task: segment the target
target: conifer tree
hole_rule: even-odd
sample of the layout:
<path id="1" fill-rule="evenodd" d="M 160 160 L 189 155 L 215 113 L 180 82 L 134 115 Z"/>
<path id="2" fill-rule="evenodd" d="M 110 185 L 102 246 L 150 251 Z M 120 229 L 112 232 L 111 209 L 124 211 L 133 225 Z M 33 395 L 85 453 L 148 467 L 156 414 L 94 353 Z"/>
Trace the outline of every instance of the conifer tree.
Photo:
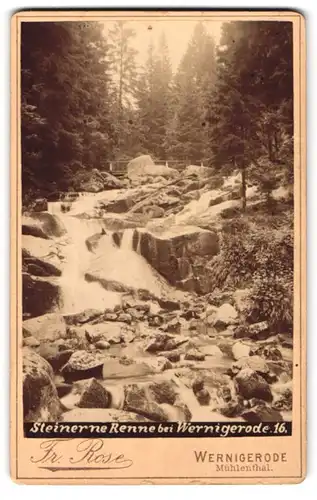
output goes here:
<path id="1" fill-rule="evenodd" d="M 198 23 L 195 28 L 193 34 L 186 51 L 180 63 L 175 79 L 175 85 L 174 89 L 176 100 L 174 119 L 174 133 L 173 142 L 170 147 L 170 151 L 174 156 L 183 158 L 192 163 L 196 163 L 210 156 L 208 123 L 206 120 L 206 113 L 208 97 L 214 84 L 216 70 L 215 67 L 215 45 L 213 39 L 207 32 L 203 23 Z"/>
<path id="2" fill-rule="evenodd" d="M 102 168 L 111 154 L 113 145 L 114 133 L 110 118 L 109 73 L 106 59 L 107 45 L 100 23 L 59 22 L 55 23 L 22 23 L 21 69 L 21 103 L 23 195 L 30 193 L 34 196 L 56 190 L 64 190 L 71 189 L 76 172 L 96 168 Z"/>
<path id="3" fill-rule="evenodd" d="M 276 30 L 276 23 L 264 22 L 242 22 L 225 23 L 223 27 L 221 43 L 217 56 L 217 79 L 216 86 L 210 94 L 208 121 L 210 125 L 214 167 L 221 168 L 230 164 L 232 169 L 239 168 L 241 172 L 242 184 L 241 198 L 243 211 L 246 207 L 247 171 L 251 172 L 253 164 L 257 166 L 256 171 L 261 175 L 258 159 L 265 154 L 271 162 L 277 159 L 276 153 L 286 136 L 292 133 L 292 78 L 291 27 L 288 23 L 281 23 L 281 30 Z"/>

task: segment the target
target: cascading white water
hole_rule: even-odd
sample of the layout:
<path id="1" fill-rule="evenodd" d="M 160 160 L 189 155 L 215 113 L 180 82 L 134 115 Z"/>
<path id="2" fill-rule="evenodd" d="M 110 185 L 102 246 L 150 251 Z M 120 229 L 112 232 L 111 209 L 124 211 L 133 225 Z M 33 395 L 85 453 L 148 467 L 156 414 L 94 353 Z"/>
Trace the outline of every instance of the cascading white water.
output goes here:
<path id="1" fill-rule="evenodd" d="M 210 202 L 213 198 L 215 198 L 222 193 L 218 190 L 211 190 L 204 193 L 200 196 L 198 200 L 194 200 L 190 201 L 187 205 L 185 205 L 184 209 L 175 215 L 175 222 L 180 223 L 185 222 L 190 215 L 198 215 L 208 209 Z"/>
<path id="2" fill-rule="evenodd" d="M 115 199 L 116 193 L 112 190 L 110 193 L 82 196 L 70 204 L 68 211 L 63 212 L 63 202 L 48 203 L 48 211 L 60 218 L 66 229 L 67 235 L 60 240 L 64 262 L 62 274 L 60 281 L 62 296 L 62 310 L 66 313 L 78 312 L 88 308 L 103 309 L 113 307 L 121 302 L 121 297 L 119 293 L 106 290 L 100 283 L 106 281 L 119 283 L 129 288 L 137 289 L 142 288 L 147 290 L 160 297 L 163 291 L 169 291 L 170 287 L 166 282 L 148 263 L 143 257 L 133 250 L 133 229 L 126 229 L 123 233 L 120 248 L 116 246 L 113 240 L 111 231 L 105 229 L 102 219 L 90 218 L 80 218 L 76 216 L 92 208 L 98 199 L 104 199 L 106 195 Z M 97 279 L 86 281 L 85 276 L 88 273 Z M 91 248 L 88 242 L 93 239 L 96 241 L 96 246 Z M 91 238 L 94 234 L 96 238 Z"/>
<path id="3" fill-rule="evenodd" d="M 91 269 L 92 273 L 103 279 L 120 283 L 128 288 L 141 289 L 145 289 L 157 296 L 161 296 L 163 292 L 170 293 L 171 289 L 164 278 L 157 273 L 146 260 L 145 258 L 133 250 L 133 229 L 126 229 L 123 234 L 119 249 L 113 242 L 111 233 L 103 236 L 99 241 L 98 250 L 95 257 L 92 258 Z"/>
<path id="4" fill-rule="evenodd" d="M 95 282 L 90 283 L 85 280 L 85 273 L 89 267 L 92 255 L 87 246 L 86 240 L 94 234 L 101 233 L 102 223 L 96 219 L 80 219 L 71 215 L 71 211 L 67 212 L 63 212 L 63 202 L 52 202 L 48 204 L 48 211 L 53 214 L 58 216 L 65 226 L 67 233 L 61 242 L 63 249 L 64 264 L 60 283 L 62 295 L 61 300 L 61 307 L 63 312 L 68 313 L 78 312 L 90 308 L 101 309 L 112 308 L 121 302 L 120 295 L 116 293 L 103 289 L 99 283 Z M 71 204 L 70 208 L 80 204 L 82 208 L 91 203 L 91 194 L 86 197 L 82 196 Z M 85 198 L 87 202 L 85 205 Z"/>
<path id="5" fill-rule="evenodd" d="M 116 293 L 103 289 L 99 283 L 95 282 L 90 283 L 85 280 L 85 274 L 89 266 L 92 255 L 87 248 L 86 240 L 93 234 L 100 232 L 101 228 L 97 220 L 81 220 L 71 216 L 62 215 L 62 219 L 67 231 L 67 239 L 64 252 L 65 263 L 60 283 L 61 283 L 63 311 L 69 313 L 81 311 L 88 308 L 103 309 L 108 308 L 112 308 L 117 304 L 121 304 L 120 296 Z"/>
<path id="6" fill-rule="evenodd" d="M 120 246 L 121 251 L 122 250 L 133 250 L 133 229 L 126 229 L 123 234 Z"/>

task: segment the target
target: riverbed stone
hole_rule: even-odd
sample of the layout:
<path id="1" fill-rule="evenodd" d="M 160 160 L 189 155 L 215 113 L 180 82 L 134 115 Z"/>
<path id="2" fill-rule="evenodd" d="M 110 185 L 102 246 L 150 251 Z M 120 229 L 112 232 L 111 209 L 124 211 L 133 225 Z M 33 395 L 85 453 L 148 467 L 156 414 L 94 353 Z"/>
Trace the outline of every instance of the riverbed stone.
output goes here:
<path id="1" fill-rule="evenodd" d="M 176 316 L 175 318 L 171 319 L 165 326 L 165 331 L 169 332 L 170 333 L 175 333 L 179 334 L 180 333 L 182 328 L 182 324 Z"/>
<path id="2" fill-rule="evenodd" d="M 158 404 L 167 403 L 173 405 L 178 397 L 178 391 L 176 386 L 173 381 L 161 381 L 159 382 L 154 382 L 150 383 L 147 387 L 148 391 L 151 396 Z"/>
<path id="3" fill-rule="evenodd" d="M 184 359 L 189 361 L 204 361 L 206 355 L 199 350 L 194 348 L 189 350 L 188 350 L 185 355 Z"/>
<path id="4" fill-rule="evenodd" d="M 160 354 L 162 356 L 169 360 L 170 362 L 175 363 L 179 361 L 180 361 L 180 352 L 177 350 L 173 350 L 171 351 L 161 351 Z"/>
<path id="5" fill-rule="evenodd" d="M 204 345 L 199 348 L 201 352 L 208 356 L 223 357 L 223 353 L 222 352 L 218 346 L 214 344 L 210 344 L 208 345 Z"/>
<path id="6" fill-rule="evenodd" d="M 219 253 L 219 246 L 218 235 L 214 232 L 192 226 L 173 226 L 169 230 L 159 234 L 147 230 L 139 229 L 135 230 L 133 241 L 134 249 L 138 248 L 142 256 L 163 276 L 173 285 L 179 288 L 188 289 L 188 280 L 190 280 L 192 291 L 200 291 L 199 281 L 204 275 L 201 267 L 201 273 L 195 266 L 199 258 L 209 258 Z"/>
<path id="7" fill-rule="evenodd" d="M 41 212 L 33 213 L 22 217 L 22 234 L 26 235 L 30 235 L 39 238 L 49 239 L 55 237 L 60 237 L 66 234 L 66 229 L 63 223 L 60 218 L 55 215 L 45 211 Z"/>
<path id="8" fill-rule="evenodd" d="M 83 350 L 74 352 L 67 362 L 61 370 L 61 374 L 64 376 L 65 382 L 69 382 L 79 380 L 87 379 L 95 377 L 100 379 L 102 376 L 103 361 L 99 359 L 93 354 Z"/>
<path id="9" fill-rule="evenodd" d="M 58 395 L 59 398 L 62 398 L 66 396 L 71 393 L 73 386 L 72 384 L 68 384 L 60 382 L 61 383 L 56 383 L 56 388 Z"/>
<path id="10" fill-rule="evenodd" d="M 56 388 L 53 381 L 53 370 L 49 363 L 40 356 L 28 348 L 23 348 L 23 404 L 24 420 L 29 422 L 40 421 L 46 422 L 49 421 L 53 422 L 59 420 L 62 413 L 62 406 L 60 402 Z"/>
<path id="11" fill-rule="evenodd" d="M 124 400 L 123 409 L 126 411 L 132 411 L 152 420 L 160 422 L 167 422 L 169 419 L 168 415 L 162 406 L 149 398 L 146 387 L 141 385 L 134 384 L 124 386 Z"/>
<path id="12" fill-rule="evenodd" d="M 262 402 L 253 407 L 244 411 L 241 415 L 247 422 L 255 423 L 266 422 L 279 422 L 283 421 L 283 417 L 279 411 Z"/>
<path id="13" fill-rule="evenodd" d="M 104 340 L 100 340 L 95 343 L 96 350 L 97 349 L 99 349 L 104 350 L 109 349 L 111 344 L 110 343 L 110 342 Z"/>
<path id="14" fill-rule="evenodd" d="M 192 387 L 193 391 L 195 394 L 203 389 L 205 384 L 203 379 L 200 377 L 196 377 L 192 383 Z"/>
<path id="15" fill-rule="evenodd" d="M 128 163 L 127 168 L 127 172 L 128 178 L 135 182 L 140 181 L 146 177 L 174 177 L 179 175 L 177 170 L 168 167 L 164 165 L 156 165 L 153 161 L 150 155 L 142 155 L 135 158 Z"/>
<path id="16" fill-rule="evenodd" d="M 76 384 L 76 391 L 81 393 L 77 406 L 80 408 L 109 408 L 111 401 L 111 397 L 109 393 L 103 385 L 99 381 L 93 378 L 87 380 L 78 382 Z"/>
<path id="17" fill-rule="evenodd" d="M 39 348 L 39 353 L 45 360 L 49 362 L 55 372 L 58 372 L 68 361 L 72 355 L 74 351 L 70 349 L 68 350 L 60 350 L 58 345 L 54 342 L 49 343 L 42 343 Z"/>
<path id="18" fill-rule="evenodd" d="M 174 336 L 170 334 L 162 333 L 158 333 L 153 337 L 152 337 L 145 347 L 145 350 L 149 352 L 154 353 L 161 351 L 171 351 L 175 349 L 179 346 L 189 341 L 189 339 L 180 335 Z"/>
<path id="19" fill-rule="evenodd" d="M 248 356 L 249 356 L 251 350 L 251 346 L 250 345 L 243 342 L 235 342 L 232 346 L 232 354 L 235 360 L 237 361 L 241 358 Z"/>
<path id="20" fill-rule="evenodd" d="M 49 341 L 53 342 L 61 338 L 65 338 L 67 334 L 66 333 L 66 324 L 62 315 L 58 313 L 49 313 L 44 315 L 38 316 L 24 321 L 23 326 L 24 330 L 28 332 L 35 338 L 40 341 Z"/>
<path id="21" fill-rule="evenodd" d="M 256 356 L 261 356 L 267 360 L 276 361 L 282 360 L 283 358 L 281 350 L 277 347 L 273 345 L 269 346 L 270 345 L 262 345 L 260 346 L 255 346 L 250 350 L 250 354 L 251 356 L 258 355 Z"/>
<path id="22" fill-rule="evenodd" d="M 258 373 L 263 376 L 267 375 L 270 371 L 269 368 L 264 359 L 259 356 L 253 355 L 255 356 L 245 356 L 240 358 L 239 360 L 232 364 L 231 370 L 233 374 L 237 374 L 241 370 L 248 368 Z"/>
<path id="23" fill-rule="evenodd" d="M 159 373 L 164 370 L 168 360 L 160 358 L 156 362 L 154 358 L 132 358 L 121 356 L 123 357 L 118 357 L 108 358 L 104 360 L 102 371 L 102 377 L 104 380 L 115 379 L 123 379 L 133 377 L 142 377 Z"/>
<path id="24" fill-rule="evenodd" d="M 104 315 L 104 320 L 107 321 L 118 321 L 116 320 L 123 321 L 118 319 L 118 314 L 117 314 L 114 312 L 106 312 Z"/>
<path id="25" fill-rule="evenodd" d="M 249 368 L 244 368 L 237 374 L 235 378 L 235 382 L 237 387 L 237 392 L 245 399 L 258 398 L 268 402 L 272 402 L 273 396 L 269 385 L 263 377 L 256 372 Z"/>
<path id="26" fill-rule="evenodd" d="M 75 325 L 79 324 L 79 325 L 83 324 L 88 323 L 97 318 L 102 316 L 103 312 L 102 310 L 97 309 L 93 309 L 89 308 L 91 309 L 86 309 L 80 312 L 71 314 L 64 314 L 63 316 L 65 321 L 67 325 Z"/>
<path id="27" fill-rule="evenodd" d="M 237 416 L 241 415 L 244 410 L 244 407 L 241 401 L 241 400 L 236 399 L 234 400 L 227 401 L 218 408 L 218 411 L 223 415 L 229 418 L 237 417 Z"/>
<path id="28" fill-rule="evenodd" d="M 40 341 L 32 336 L 28 336 L 24 338 L 23 339 L 23 346 L 27 347 L 34 348 L 38 347 L 40 345 Z"/>
<path id="29" fill-rule="evenodd" d="M 285 391 L 278 395 L 275 399 L 272 405 L 272 408 L 279 411 L 288 411 L 292 410 L 293 400 L 292 389 L 290 388 L 286 388 Z"/>
<path id="30" fill-rule="evenodd" d="M 271 335 L 268 322 L 267 321 L 263 321 L 250 325 L 248 329 L 249 335 L 249 337 L 253 339 L 254 340 L 264 340 L 268 338 Z"/>
<path id="31" fill-rule="evenodd" d="M 58 307 L 60 302 L 61 290 L 58 282 L 56 282 L 54 277 L 40 277 L 32 276 L 28 273 L 24 272 L 22 274 L 23 300 L 23 317 L 34 318 L 45 314 L 51 312 Z"/>
<path id="32" fill-rule="evenodd" d="M 202 389 L 196 392 L 195 395 L 200 405 L 205 406 L 209 405 L 210 401 L 211 401 L 211 397 L 209 392 L 206 388 L 202 388 Z"/>
<path id="33" fill-rule="evenodd" d="M 173 367 L 171 361 L 167 358 L 161 355 L 157 357 L 149 357 L 143 358 L 139 361 L 143 364 L 147 365 L 153 373 L 160 373 Z"/>
<path id="34" fill-rule="evenodd" d="M 132 320 L 132 316 L 128 313 L 122 313 L 118 315 L 118 321 L 121 322 L 127 323 L 130 324 Z"/>
<path id="35" fill-rule="evenodd" d="M 25 248 L 22 248 L 22 267 L 23 271 L 28 273 L 34 276 L 44 277 L 53 276 L 61 276 L 62 272 L 61 267 L 57 265 L 57 262 L 53 263 L 44 257 L 39 257 L 31 254 L 31 252 Z"/>
<path id="36" fill-rule="evenodd" d="M 229 303 L 225 303 L 218 308 L 216 308 L 212 314 L 208 314 L 208 325 L 215 327 L 219 331 L 225 330 L 228 325 L 233 325 L 237 323 L 238 314 L 235 308 Z M 209 310 L 211 307 L 209 305 Z"/>
<path id="37" fill-rule="evenodd" d="M 129 341 L 133 340 L 133 330 L 123 322 L 114 322 L 110 321 L 93 325 L 86 325 L 85 330 L 86 336 L 89 342 L 94 343 L 103 340 L 108 341 L 110 344 L 123 342 L 124 340 Z"/>

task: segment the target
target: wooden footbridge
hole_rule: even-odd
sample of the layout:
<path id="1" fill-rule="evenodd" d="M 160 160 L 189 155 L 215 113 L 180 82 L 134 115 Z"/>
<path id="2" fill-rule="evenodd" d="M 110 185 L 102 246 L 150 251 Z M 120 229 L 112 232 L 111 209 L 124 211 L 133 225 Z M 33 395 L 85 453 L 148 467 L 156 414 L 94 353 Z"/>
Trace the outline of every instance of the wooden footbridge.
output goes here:
<path id="1" fill-rule="evenodd" d="M 183 160 L 155 160 L 154 164 L 159 165 L 164 165 L 171 168 L 176 169 L 181 171 L 188 166 L 193 164 L 202 166 L 206 166 L 206 160 L 200 160 L 195 162 L 191 162 L 190 160 L 185 159 Z M 127 166 L 130 160 L 111 160 L 106 167 L 106 171 L 112 173 L 117 177 L 124 177 L 127 173 Z"/>

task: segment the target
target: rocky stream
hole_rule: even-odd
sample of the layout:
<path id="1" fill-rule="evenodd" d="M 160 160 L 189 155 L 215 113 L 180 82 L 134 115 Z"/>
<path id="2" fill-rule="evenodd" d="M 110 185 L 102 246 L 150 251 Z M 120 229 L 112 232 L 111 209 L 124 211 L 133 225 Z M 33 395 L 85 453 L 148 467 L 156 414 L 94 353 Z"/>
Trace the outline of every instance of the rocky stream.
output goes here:
<path id="1" fill-rule="evenodd" d="M 96 186 L 92 183 L 86 191 L 59 195 L 57 200 L 44 202 L 40 209 L 24 212 L 22 224 L 23 308 L 23 400 L 25 421 L 97 422 L 102 421 L 248 421 L 253 422 L 290 420 L 292 404 L 292 338 L 290 334 L 271 332 L 266 321 L 245 326 L 241 320 L 248 294 L 246 289 L 230 291 L 215 289 L 211 286 L 209 263 L 219 253 L 222 215 L 239 209 L 239 175 L 232 176 L 216 184 L 203 167 L 188 167 L 182 175 L 167 167 L 151 172 L 151 176 L 137 175 L 119 180 L 110 175 Z M 246 192 L 250 203 L 258 203 L 261 197 L 251 185 Z"/>

